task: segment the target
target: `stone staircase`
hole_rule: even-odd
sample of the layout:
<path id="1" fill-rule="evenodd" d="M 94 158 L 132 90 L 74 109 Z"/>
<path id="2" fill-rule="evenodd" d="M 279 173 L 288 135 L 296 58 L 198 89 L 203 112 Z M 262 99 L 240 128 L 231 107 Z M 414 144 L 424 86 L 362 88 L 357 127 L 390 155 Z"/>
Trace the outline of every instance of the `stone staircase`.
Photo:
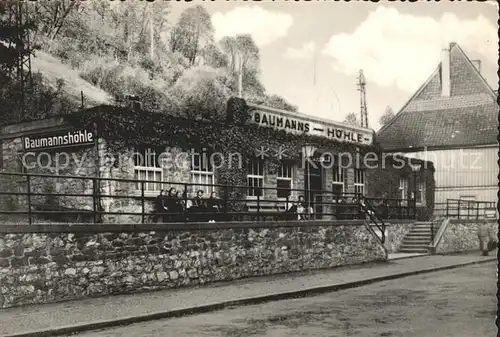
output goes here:
<path id="1" fill-rule="evenodd" d="M 405 253 L 429 253 L 429 245 L 431 242 L 432 236 L 431 232 L 432 228 L 432 222 L 416 222 L 413 226 L 409 233 L 405 236 L 398 252 Z M 435 222 L 434 225 L 434 234 L 436 234 L 438 229 Z"/>

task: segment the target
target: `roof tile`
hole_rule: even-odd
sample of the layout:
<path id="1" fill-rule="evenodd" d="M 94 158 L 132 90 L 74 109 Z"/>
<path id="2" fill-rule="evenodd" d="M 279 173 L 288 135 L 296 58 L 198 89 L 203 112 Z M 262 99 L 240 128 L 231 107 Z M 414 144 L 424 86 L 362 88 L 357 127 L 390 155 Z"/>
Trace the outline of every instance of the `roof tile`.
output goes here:
<path id="1" fill-rule="evenodd" d="M 484 79 L 477 71 L 458 45 L 451 43 L 450 48 L 451 63 L 450 61 L 451 97 L 441 97 L 441 90 L 440 67 L 427 82 L 386 127 L 382 128 L 377 135 L 377 141 L 386 150 L 400 150 L 414 148 L 481 145 L 488 144 L 497 144 L 498 126 L 498 106 L 495 100 L 495 95 Z"/>

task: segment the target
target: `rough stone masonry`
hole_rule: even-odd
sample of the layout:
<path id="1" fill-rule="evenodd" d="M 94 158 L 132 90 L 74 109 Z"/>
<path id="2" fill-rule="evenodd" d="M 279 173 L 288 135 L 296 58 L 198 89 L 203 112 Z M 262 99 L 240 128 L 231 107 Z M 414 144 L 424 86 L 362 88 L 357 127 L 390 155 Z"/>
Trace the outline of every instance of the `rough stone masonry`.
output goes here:
<path id="1" fill-rule="evenodd" d="M 2 225 L 0 237 L 0 307 L 4 308 L 21 305 L 43 303 L 105 295 L 197 285 L 220 281 L 227 281 L 241 278 L 340 266 L 386 260 L 387 252 L 376 238 L 368 231 L 363 221 L 338 221 L 334 222 L 248 223 L 173 224 L 109 225 Z"/>

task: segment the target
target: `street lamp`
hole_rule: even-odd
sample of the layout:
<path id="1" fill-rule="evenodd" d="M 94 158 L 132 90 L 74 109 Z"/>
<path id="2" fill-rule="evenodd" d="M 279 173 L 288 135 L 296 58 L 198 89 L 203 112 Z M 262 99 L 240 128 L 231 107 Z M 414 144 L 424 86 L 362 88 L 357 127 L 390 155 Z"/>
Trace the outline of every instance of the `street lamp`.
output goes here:
<path id="1" fill-rule="evenodd" d="M 312 158 L 314 154 L 317 149 L 315 146 L 308 144 L 304 146 L 303 145 L 302 151 L 304 158 Z M 310 207 L 311 203 L 311 196 L 310 175 L 310 166 L 308 162 L 307 163 L 307 188 L 306 193 L 307 191 L 307 196 L 308 208 Z"/>
<path id="2" fill-rule="evenodd" d="M 414 210 L 414 214 L 416 217 L 416 203 L 417 187 L 418 189 L 417 182 L 417 173 L 420 172 L 420 171 L 422 164 L 420 163 L 418 163 L 414 165 L 410 165 L 412 169 L 414 175 L 413 180 L 413 186 L 414 184 L 413 193 Z"/>

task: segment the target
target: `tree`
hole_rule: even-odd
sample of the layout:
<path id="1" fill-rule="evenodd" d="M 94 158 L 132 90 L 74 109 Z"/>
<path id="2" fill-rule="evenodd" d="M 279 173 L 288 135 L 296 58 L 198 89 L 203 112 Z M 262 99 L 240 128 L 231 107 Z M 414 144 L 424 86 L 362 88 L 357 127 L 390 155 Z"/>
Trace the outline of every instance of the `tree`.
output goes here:
<path id="1" fill-rule="evenodd" d="M 83 2 L 79 1 L 65 0 L 57 0 L 55 1 L 37 2 L 32 6 L 30 5 L 31 15 L 36 21 L 38 28 L 38 32 L 43 34 L 51 40 L 54 40 L 59 34 L 67 23 L 69 21 L 74 20 L 78 20 L 78 16 L 83 9 Z"/>
<path id="2" fill-rule="evenodd" d="M 191 65 L 194 65 L 201 50 L 207 45 L 212 43 L 214 38 L 214 29 L 211 22 L 211 17 L 204 7 L 199 5 L 185 10 L 182 14 L 178 22 L 174 27 L 171 34 L 170 45 L 172 53 L 178 51 L 188 59 Z"/>
<path id="3" fill-rule="evenodd" d="M 297 111 L 297 107 L 289 103 L 283 98 L 277 95 L 266 95 L 266 97 L 263 103 L 262 104 L 273 108 L 296 112 Z"/>
<path id="4" fill-rule="evenodd" d="M 219 42 L 223 51 L 228 57 L 229 62 L 228 67 L 229 70 L 234 73 L 238 71 L 239 60 L 241 59 L 243 70 L 250 69 L 258 71 L 260 64 L 259 65 L 260 57 L 258 47 L 251 36 L 249 34 L 239 35 L 235 37 L 225 37 Z"/>
<path id="5" fill-rule="evenodd" d="M 227 69 L 233 79 L 235 88 L 237 87 L 239 71 L 239 63 L 241 60 L 242 80 L 242 86 L 243 96 L 247 99 L 254 101 L 261 101 L 266 99 L 265 94 L 265 90 L 260 80 L 260 59 L 258 47 L 250 35 L 246 34 L 247 35 L 239 35 L 235 37 L 224 37 L 220 42 L 221 49 L 227 58 Z"/>
<path id="6" fill-rule="evenodd" d="M 394 117 L 395 115 L 391 107 L 389 106 L 388 105 L 385 109 L 384 114 L 380 117 L 379 122 L 381 126 L 383 126 L 390 122 Z"/>
<path id="7" fill-rule="evenodd" d="M 347 114 L 345 119 L 343 123 L 354 126 L 360 126 L 360 122 L 358 120 L 357 116 L 354 112 L 350 112 L 352 113 Z"/>
<path id="8" fill-rule="evenodd" d="M 225 117 L 226 105 L 227 101 L 231 95 L 231 91 L 229 87 L 229 79 L 226 73 L 216 69 L 201 66 L 191 68 L 185 71 L 172 88 L 169 90 L 168 95 L 176 107 L 176 114 L 182 117 L 192 119 L 206 118 L 212 120 L 223 120 Z"/>
<path id="9" fill-rule="evenodd" d="M 199 65 L 204 65 L 209 67 L 218 68 L 228 68 L 229 62 L 227 56 L 214 44 L 209 44 L 202 49 L 200 54 L 201 64 Z"/>

